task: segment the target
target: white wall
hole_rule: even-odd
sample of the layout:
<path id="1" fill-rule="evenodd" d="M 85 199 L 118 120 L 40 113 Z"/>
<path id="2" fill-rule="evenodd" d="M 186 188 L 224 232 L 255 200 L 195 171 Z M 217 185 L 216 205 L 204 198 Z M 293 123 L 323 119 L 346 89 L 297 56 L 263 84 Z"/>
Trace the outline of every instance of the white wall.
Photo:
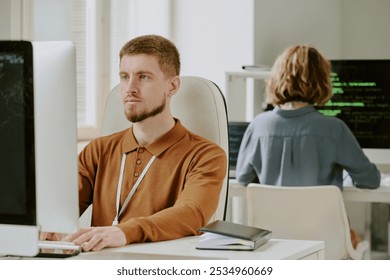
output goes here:
<path id="1" fill-rule="evenodd" d="M 345 58 L 380 59 L 390 59 L 390 0 L 340 0 L 340 7 L 343 12 L 342 14 L 341 27 L 342 33 L 341 56 Z"/>
<path id="2" fill-rule="evenodd" d="M 390 0 L 296 0 L 292 1 L 286 0 L 254 0 L 255 6 L 255 62 L 265 64 L 272 64 L 279 53 L 289 45 L 301 43 L 308 43 L 315 46 L 329 59 L 354 59 L 365 58 L 390 59 L 390 38 L 389 34 L 390 18 L 389 14 L 390 8 Z"/>
<path id="3" fill-rule="evenodd" d="M 69 5 L 68 0 L 33 0 L 34 18 L 33 16 L 32 31 L 32 38 L 37 41 L 44 40 L 70 40 L 69 21 Z"/>
<path id="4" fill-rule="evenodd" d="M 266 64 L 272 66 L 275 59 L 287 46 L 295 44 L 309 44 L 314 46 L 328 56 L 336 56 L 340 51 L 340 25 L 341 19 L 340 4 L 340 0 L 296 0 L 292 1 L 280 0 L 259 0 L 255 1 L 255 61 L 259 64 Z"/>
<path id="5" fill-rule="evenodd" d="M 182 75 L 195 75 L 207 78 L 215 82 L 224 92 L 225 84 L 225 71 L 239 69 L 244 64 L 253 64 L 253 0 L 173 0 L 172 5 L 172 39 L 180 50 L 182 62 Z"/>
<path id="6" fill-rule="evenodd" d="M 5 40 L 9 39 L 11 35 L 10 32 L 11 28 L 10 26 L 11 20 L 10 15 L 11 17 L 11 0 L 0 0 L 0 40 Z"/>

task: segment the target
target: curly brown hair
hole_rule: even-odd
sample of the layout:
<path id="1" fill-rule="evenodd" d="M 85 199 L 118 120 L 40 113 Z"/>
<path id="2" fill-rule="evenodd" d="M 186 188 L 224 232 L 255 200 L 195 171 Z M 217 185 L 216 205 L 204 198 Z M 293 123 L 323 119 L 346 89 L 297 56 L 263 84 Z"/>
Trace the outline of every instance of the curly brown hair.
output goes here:
<path id="1" fill-rule="evenodd" d="M 269 104 L 280 105 L 289 102 L 297 101 L 306 102 L 310 104 L 320 106 L 325 104 L 332 96 L 332 89 L 330 76 L 331 72 L 331 65 L 329 61 L 322 56 L 318 50 L 313 47 L 305 45 L 295 45 L 287 48 L 276 60 L 273 66 L 270 77 L 267 83 L 267 96 L 266 100 Z"/>

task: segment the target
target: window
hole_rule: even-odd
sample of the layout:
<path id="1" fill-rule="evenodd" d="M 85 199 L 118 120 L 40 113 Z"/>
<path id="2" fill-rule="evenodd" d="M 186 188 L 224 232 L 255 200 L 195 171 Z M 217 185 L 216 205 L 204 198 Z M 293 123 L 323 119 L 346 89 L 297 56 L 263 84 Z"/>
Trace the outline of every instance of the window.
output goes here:
<path id="1" fill-rule="evenodd" d="M 99 101 L 97 89 L 99 85 L 99 78 L 96 70 L 97 60 L 97 55 L 99 51 L 96 33 L 98 16 L 97 0 L 71 0 L 70 5 L 69 22 L 70 38 L 74 43 L 76 47 L 77 95 L 77 118 L 79 130 L 78 133 L 80 141 L 93 138 L 97 136 L 99 132 Z"/>
<path id="2" fill-rule="evenodd" d="M 105 99 L 112 88 L 119 83 L 118 73 L 119 69 L 119 51 L 123 44 L 131 38 L 143 34 L 151 33 L 164 35 L 168 35 L 170 25 L 169 20 L 170 0 L 155 1 L 150 0 L 44 0 L 12 0 L 12 9 L 11 37 L 15 39 L 34 40 L 72 40 L 76 46 L 77 72 L 77 104 L 78 138 L 82 141 L 87 141 L 100 135 L 100 126 Z M 149 8 L 153 4 L 154 10 Z"/>
<path id="3" fill-rule="evenodd" d="M 126 0 L 105 1 L 91 0 L 71 0 L 71 15 L 70 19 L 71 33 L 71 40 L 75 42 L 78 51 L 77 58 L 78 115 L 79 137 L 80 140 L 89 140 L 99 135 L 100 129 L 100 120 L 102 116 L 105 99 L 110 90 L 119 82 L 118 76 L 119 70 L 119 57 L 118 55 L 120 47 L 128 40 L 130 31 L 129 12 L 134 2 Z"/>

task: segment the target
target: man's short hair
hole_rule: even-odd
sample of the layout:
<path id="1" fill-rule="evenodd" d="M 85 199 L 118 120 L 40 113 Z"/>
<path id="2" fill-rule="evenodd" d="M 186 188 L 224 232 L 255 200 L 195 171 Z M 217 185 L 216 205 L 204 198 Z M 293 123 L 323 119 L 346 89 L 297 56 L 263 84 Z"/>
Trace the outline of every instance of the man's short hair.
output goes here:
<path id="1" fill-rule="evenodd" d="M 171 77 L 180 75 L 180 55 L 175 45 L 169 40 L 161 36 L 157 35 L 143 35 L 135 38 L 129 41 L 124 45 L 120 51 L 119 56 L 121 61 L 123 56 L 127 55 L 131 55 L 144 54 L 154 56 L 158 58 L 159 64 L 161 69 L 166 77 Z"/>

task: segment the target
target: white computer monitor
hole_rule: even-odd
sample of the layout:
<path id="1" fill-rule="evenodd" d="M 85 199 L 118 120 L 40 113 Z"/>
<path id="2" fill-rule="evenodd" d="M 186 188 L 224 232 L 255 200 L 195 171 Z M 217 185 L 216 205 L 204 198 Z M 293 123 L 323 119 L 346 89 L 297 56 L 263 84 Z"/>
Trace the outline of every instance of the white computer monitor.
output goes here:
<path id="1" fill-rule="evenodd" d="M 18 42 L 0 41 L 0 255 L 10 254 L 21 255 L 30 255 L 35 254 L 38 248 L 36 242 L 39 232 L 36 220 L 36 201 L 34 137 L 33 63 L 32 46 L 29 42 Z"/>
<path id="2" fill-rule="evenodd" d="M 77 130 L 76 87 L 76 61 L 74 44 L 68 41 L 60 41 L 58 42 L 33 42 L 34 76 L 35 110 L 35 142 L 37 205 L 37 222 L 42 231 L 69 233 L 76 231 L 78 227 L 79 210 L 78 206 L 77 167 Z"/>
<path id="3" fill-rule="evenodd" d="M 38 252 L 38 240 L 40 231 L 69 233 L 77 230 L 79 213 L 78 206 L 77 167 L 76 85 L 75 48 L 71 42 L 44 42 L 2 41 L 0 45 L 0 80 L 6 78 L 7 83 L 0 83 L 0 109 L 4 109 L 0 115 L 0 141 L 3 146 L 0 150 L 0 169 L 0 205 L 9 202 L 0 207 L 0 255 L 35 256 Z"/>

